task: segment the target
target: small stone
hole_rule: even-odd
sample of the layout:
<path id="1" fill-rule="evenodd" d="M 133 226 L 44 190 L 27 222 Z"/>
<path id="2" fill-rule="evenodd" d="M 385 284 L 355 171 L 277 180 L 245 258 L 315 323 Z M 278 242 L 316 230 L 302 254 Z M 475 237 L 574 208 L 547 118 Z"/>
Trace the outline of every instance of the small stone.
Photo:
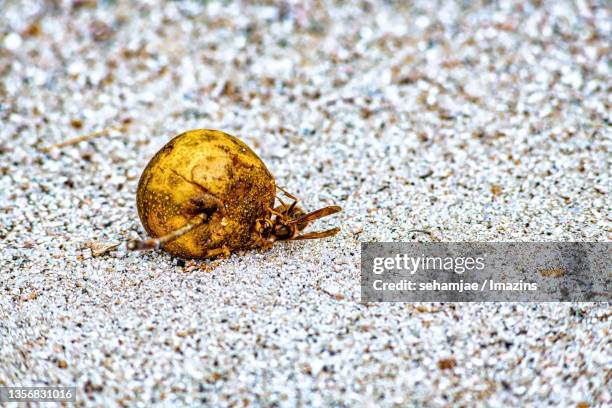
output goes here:
<path id="1" fill-rule="evenodd" d="M 501 186 L 496 184 L 495 184 L 491 186 L 491 193 L 492 193 L 494 197 L 496 197 L 502 194 L 503 190 Z"/>
<path id="2" fill-rule="evenodd" d="M 100 242 L 92 241 L 87 244 L 91 250 L 92 256 L 97 257 L 105 254 L 113 250 L 118 247 L 121 243 L 116 243 Z"/>
<path id="3" fill-rule="evenodd" d="M 6 48 L 12 51 L 16 51 L 17 50 L 21 47 L 22 43 L 22 39 L 20 35 L 14 32 L 12 32 L 5 36 L 3 43 Z"/>
<path id="4" fill-rule="evenodd" d="M 445 358 L 447 359 L 442 359 L 438 361 L 438 368 L 442 370 L 447 370 L 456 367 L 457 363 L 455 359 L 453 358 Z"/>

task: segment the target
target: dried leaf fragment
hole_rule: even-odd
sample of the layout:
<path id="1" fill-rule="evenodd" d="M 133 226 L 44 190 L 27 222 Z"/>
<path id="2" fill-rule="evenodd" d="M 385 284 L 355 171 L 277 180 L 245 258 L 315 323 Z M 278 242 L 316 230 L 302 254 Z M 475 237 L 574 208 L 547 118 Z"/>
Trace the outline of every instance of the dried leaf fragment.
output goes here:
<path id="1" fill-rule="evenodd" d="M 496 184 L 495 184 L 493 185 L 492 185 L 490 190 L 494 197 L 496 197 L 502 194 L 503 190 L 501 186 Z"/>
<path id="2" fill-rule="evenodd" d="M 442 370 L 451 369 L 455 367 L 456 367 L 457 363 L 455 359 L 451 357 L 452 358 L 442 359 L 438 361 L 438 368 Z"/>
<path id="3" fill-rule="evenodd" d="M 545 277 L 555 277 L 555 278 L 564 276 L 567 272 L 562 268 L 558 267 L 554 268 L 551 268 L 543 269 L 539 271 L 540 275 L 544 276 Z"/>
<path id="4" fill-rule="evenodd" d="M 113 250 L 118 247 L 121 243 L 98 242 L 96 241 L 92 241 L 87 244 L 91 250 L 92 256 L 97 257 L 105 254 Z"/>
<path id="5" fill-rule="evenodd" d="M 38 293 L 37 291 L 33 291 L 31 292 L 26 294 L 22 294 L 20 297 L 20 301 L 23 302 L 24 302 L 37 299 Z"/>

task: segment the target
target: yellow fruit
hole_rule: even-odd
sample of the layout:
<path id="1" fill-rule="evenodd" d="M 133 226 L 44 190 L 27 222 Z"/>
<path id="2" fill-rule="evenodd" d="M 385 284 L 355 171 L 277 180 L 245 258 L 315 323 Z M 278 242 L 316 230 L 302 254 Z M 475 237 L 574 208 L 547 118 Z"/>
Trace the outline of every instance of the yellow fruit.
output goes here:
<path id="1" fill-rule="evenodd" d="M 217 130 L 193 130 L 178 135 L 162 148 L 147 165 L 140 179 L 137 192 L 137 204 L 139 216 L 147 233 L 153 237 L 160 237 L 178 230 L 200 214 L 204 217 L 200 224 L 187 233 L 163 245 L 163 249 L 174 255 L 186 258 L 204 258 L 227 254 L 237 249 L 249 249 L 258 245 L 252 236 L 252 229 L 256 220 L 264 215 L 268 208 L 273 208 L 276 192 L 275 180 L 262 161 L 245 143 L 235 137 Z"/>
<path id="2" fill-rule="evenodd" d="M 226 256 L 235 251 L 255 248 L 268 249 L 277 241 L 326 238 L 336 234 L 340 228 L 334 228 L 324 231 L 301 234 L 307 225 L 314 220 L 333 214 L 341 210 L 339 206 L 329 206 L 307 213 L 297 205 L 297 198 L 275 185 L 274 179 L 260 158 L 245 144 L 237 138 L 217 130 L 193 130 L 178 135 L 163 147 L 151 160 L 143 172 L 137 190 L 137 206 L 141 221 L 151 239 L 129 241 L 127 247 L 131 250 L 155 249 L 160 247 L 174 255 L 185 258 L 211 258 L 219 256 Z M 277 188 L 294 201 L 288 205 L 279 198 L 280 205 L 275 207 L 276 193 Z"/>

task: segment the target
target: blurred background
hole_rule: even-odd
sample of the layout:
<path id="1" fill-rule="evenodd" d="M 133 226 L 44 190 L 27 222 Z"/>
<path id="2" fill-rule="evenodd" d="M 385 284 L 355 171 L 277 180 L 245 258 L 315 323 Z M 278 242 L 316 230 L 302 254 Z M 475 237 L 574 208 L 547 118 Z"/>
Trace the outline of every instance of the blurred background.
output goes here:
<path id="1" fill-rule="evenodd" d="M 468 223 L 484 240 L 493 238 L 501 224 L 521 223 L 520 228 L 502 233 L 517 236 L 597 236 L 607 188 L 608 152 L 609 89 L 610 15 L 604 2 L 329 2 L 240 2 L 2 1 L 0 25 L 1 154 L 21 164 L 37 164 L 45 169 L 38 179 L 26 165 L 11 169 L 9 160 L 3 160 L 2 171 L 38 184 L 53 178 L 49 190 L 60 186 L 62 199 L 89 200 L 100 207 L 97 219 L 113 222 L 114 233 L 125 232 L 123 219 L 133 218 L 132 197 L 138 175 L 152 154 L 171 137 L 190 128 L 217 128 L 243 138 L 263 158 L 280 183 L 304 200 L 345 203 L 350 219 L 371 223 L 371 238 L 403 238 L 403 225 L 435 227 L 460 233 Z M 104 136 L 50 152 L 53 161 L 38 153 L 42 148 L 110 128 Z M 520 222 L 524 217 L 540 217 L 547 228 Z M 551 218 L 550 212 L 568 208 L 567 216 Z M 405 222 L 397 224 L 393 212 L 402 212 Z M 593 222 L 573 222 L 575 214 Z M 78 170 L 73 178 L 62 172 L 68 169 Z"/>

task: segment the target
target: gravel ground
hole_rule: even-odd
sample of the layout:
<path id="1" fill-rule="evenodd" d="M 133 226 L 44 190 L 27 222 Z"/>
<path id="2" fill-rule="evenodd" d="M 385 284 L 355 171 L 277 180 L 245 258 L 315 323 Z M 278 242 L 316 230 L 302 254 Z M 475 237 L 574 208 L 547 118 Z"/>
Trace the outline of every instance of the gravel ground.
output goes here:
<path id="1" fill-rule="evenodd" d="M 610 212 L 610 69 L 611 11 L 607 2 L 451 2 L 299 2 L 267 3 L 60 1 L 0 1 L 0 385 L 77 385 L 79 406 L 213 405 L 218 406 L 611 406 L 610 306 L 605 304 L 364 304 L 359 301 L 359 242 L 423 240 L 408 230 L 424 227 L 445 241 L 609 241 L 612 235 Z M 137 179 L 151 156 L 174 135 L 192 128 L 216 128 L 238 136 L 254 148 L 282 186 L 300 197 L 308 209 L 338 203 L 345 211 L 312 226 L 318 230 L 341 224 L 343 232 L 331 239 L 277 245 L 268 252 L 250 252 L 213 262 L 181 261 L 162 252 L 128 253 L 123 247 L 94 258 L 90 241 L 119 243 L 145 234 L 135 208 Z M 53 145 L 84 135 L 86 140 L 61 147 Z"/>

